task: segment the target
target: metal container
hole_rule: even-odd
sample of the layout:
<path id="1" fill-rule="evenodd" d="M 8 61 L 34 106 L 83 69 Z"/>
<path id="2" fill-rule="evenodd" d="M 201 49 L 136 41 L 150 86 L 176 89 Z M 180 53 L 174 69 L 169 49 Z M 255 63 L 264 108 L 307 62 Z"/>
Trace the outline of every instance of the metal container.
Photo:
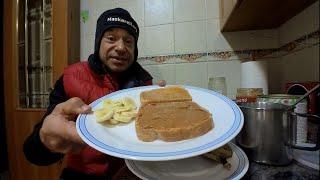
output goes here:
<path id="1" fill-rule="evenodd" d="M 294 113 L 292 107 L 284 105 L 285 104 L 266 102 L 256 102 L 254 103 L 246 103 L 238 104 L 242 111 L 244 116 L 244 125 L 241 131 L 236 138 L 237 143 L 246 153 L 249 158 L 255 162 L 273 165 L 286 165 L 290 163 L 292 159 L 293 148 L 311 151 L 319 150 L 320 142 L 317 142 L 314 147 L 306 147 L 298 145 L 295 143 L 297 127 L 297 117 L 302 116 L 302 114 Z"/>
<path id="2" fill-rule="evenodd" d="M 286 105 L 276 103 L 262 102 L 257 102 L 251 103 L 238 104 L 243 113 L 245 122 L 243 128 L 239 134 L 236 139 L 237 143 L 241 146 L 250 159 L 256 162 L 274 165 L 286 165 L 290 163 L 292 159 L 292 149 L 287 145 L 292 143 L 292 135 L 291 126 L 288 116 L 290 112 Z"/>
<path id="3" fill-rule="evenodd" d="M 257 102 L 266 102 L 279 103 L 290 106 L 296 103 L 297 101 L 301 96 L 302 95 L 297 95 L 279 94 L 272 94 L 268 95 L 263 95 L 259 96 L 258 95 Z M 307 119 L 306 117 L 298 116 L 297 119 L 296 134 L 295 142 L 300 143 L 306 143 L 307 141 L 307 131 L 308 127 L 307 124 Z M 304 99 L 302 101 L 295 105 L 294 112 L 298 113 L 303 114 L 307 113 L 307 101 L 308 100 Z"/>
<path id="4" fill-rule="evenodd" d="M 302 95 L 297 95 L 279 94 L 271 94 L 269 95 L 259 95 L 257 98 L 257 102 L 266 102 L 279 103 L 290 106 L 296 103 L 297 101 L 301 96 Z M 304 114 L 302 113 L 307 113 L 307 101 L 308 100 L 304 99 L 302 101 L 298 103 L 295 107 L 294 112 Z"/>

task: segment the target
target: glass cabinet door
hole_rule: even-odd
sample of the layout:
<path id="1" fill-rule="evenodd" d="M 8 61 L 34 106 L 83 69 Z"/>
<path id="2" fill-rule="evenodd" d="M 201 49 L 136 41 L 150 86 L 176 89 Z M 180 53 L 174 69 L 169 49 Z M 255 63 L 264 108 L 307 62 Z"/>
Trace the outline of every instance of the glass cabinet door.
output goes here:
<path id="1" fill-rule="evenodd" d="M 51 0 L 18 0 L 18 27 L 18 39 L 17 46 L 19 55 L 18 56 L 18 66 L 19 105 L 20 108 L 46 108 L 48 105 L 48 100 L 52 85 L 52 11 Z"/>

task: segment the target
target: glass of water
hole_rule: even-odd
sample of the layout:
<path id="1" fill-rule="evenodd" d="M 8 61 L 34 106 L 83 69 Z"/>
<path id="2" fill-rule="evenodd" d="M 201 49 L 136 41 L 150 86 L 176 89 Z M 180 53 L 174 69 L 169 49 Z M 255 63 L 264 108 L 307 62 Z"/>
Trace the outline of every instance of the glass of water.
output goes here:
<path id="1" fill-rule="evenodd" d="M 227 95 L 226 78 L 224 77 L 210 77 L 208 83 L 208 89 L 215 91 L 219 93 L 221 93 L 221 94 L 226 96 Z"/>

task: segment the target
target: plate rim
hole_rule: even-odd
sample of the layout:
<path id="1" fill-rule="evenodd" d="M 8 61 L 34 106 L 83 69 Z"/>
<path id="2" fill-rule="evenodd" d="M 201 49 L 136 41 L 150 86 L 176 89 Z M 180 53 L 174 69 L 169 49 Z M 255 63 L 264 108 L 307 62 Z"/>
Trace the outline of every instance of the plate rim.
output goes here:
<path id="1" fill-rule="evenodd" d="M 248 170 L 249 168 L 249 162 L 248 158 L 242 149 L 233 143 L 231 142 L 226 143 L 229 144 L 233 151 L 236 155 L 239 163 L 237 168 L 231 175 L 224 178 L 225 179 L 239 179 L 243 177 Z M 125 159 L 125 161 L 126 165 L 131 172 L 138 177 L 144 180 L 146 179 L 151 180 L 156 179 L 154 178 L 149 176 L 138 168 L 135 164 L 134 160 Z M 137 170 L 142 173 L 140 174 L 135 170 Z M 140 175 L 143 174 L 147 176 Z"/>
<path id="2" fill-rule="evenodd" d="M 106 144 L 98 140 L 87 130 L 85 125 L 85 121 L 87 114 L 80 114 L 77 119 L 76 124 L 76 128 L 79 135 L 87 144 L 97 150 L 110 155 L 122 158 L 136 160 L 155 161 L 180 159 L 195 156 L 212 150 L 220 147 L 227 143 L 231 140 L 239 133 L 243 126 L 244 122 L 243 114 L 238 106 L 230 99 L 214 91 L 207 89 L 197 87 L 182 85 L 177 85 L 183 87 L 187 89 L 191 89 L 199 91 L 203 91 L 213 95 L 224 101 L 231 108 L 234 113 L 234 118 L 233 123 L 229 130 L 220 137 L 201 146 L 199 146 L 189 149 L 181 150 L 183 151 L 163 152 L 154 153 L 148 152 L 138 152 L 122 149 L 117 148 Z M 139 89 L 150 89 L 158 87 L 157 85 L 152 85 L 150 86 L 144 86 L 121 90 L 111 93 L 96 100 L 89 105 L 94 108 L 103 99 L 114 96 L 118 94 Z"/>

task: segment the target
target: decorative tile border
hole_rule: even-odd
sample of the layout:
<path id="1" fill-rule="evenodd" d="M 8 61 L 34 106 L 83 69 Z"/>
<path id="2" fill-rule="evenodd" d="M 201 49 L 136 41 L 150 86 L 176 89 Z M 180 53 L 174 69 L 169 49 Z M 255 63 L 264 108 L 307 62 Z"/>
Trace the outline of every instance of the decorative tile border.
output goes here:
<path id="1" fill-rule="evenodd" d="M 138 58 L 138 62 L 142 65 L 170 64 L 181 63 L 205 62 L 212 61 L 231 60 L 252 61 L 260 59 L 271 58 L 275 58 L 287 55 L 300 50 L 320 44 L 319 38 L 320 39 L 320 29 L 311 33 L 303 36 L 278 48 L 268 49 L 256 49 L 246 50 L 224 51 L 209 52 L 197 53 L 186 54 L 172 55 L 158 56 L 146 57 L 142 57 Z"/>
<path id="2" fill-rule="evenodd" d="M 320 31 L 318 31 L 320 30 L 316 31 L 307 35 L 307 43 L 309 47 L 312 46 L 319 44 L 320 35 Z"/>

